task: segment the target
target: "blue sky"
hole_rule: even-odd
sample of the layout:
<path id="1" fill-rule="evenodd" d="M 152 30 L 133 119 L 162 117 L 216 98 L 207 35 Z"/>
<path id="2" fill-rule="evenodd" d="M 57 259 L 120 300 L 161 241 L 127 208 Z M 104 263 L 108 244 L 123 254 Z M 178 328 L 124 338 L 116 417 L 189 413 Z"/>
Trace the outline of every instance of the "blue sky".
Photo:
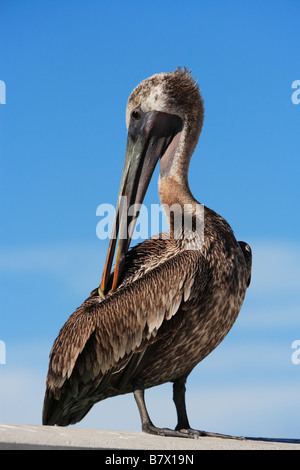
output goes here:
<path id="1" fill-rule="evenodd" d="M 299 437 L 299 390 L 300 366 L 292 363 L 292 342 L 300 338 L 300 288 L 299 153 L 300 106 L 292 103 L 292 82 L 300 79 L 299 54 L 299 23 L 300 5 L 298 1 L 157 1 L 147 2 L 127 1 L 3 1 L 1 5 L 0 34 L 0 79 L 6 83 L 6 105 L 0 105 L 0 184 L 1 297 L 0 338 L 6 345 L 6 365 L 0 365 L 0 421 L 39 424 L 50 348 L 62 324 L 98 283 L 102 272 L 108 242 L 96 238 L 98 204 L 116 202 L 126 145 L 125 107 L 130 92 L 143 79 L 157 72 L 172 71 L 179 65 L 188 67 L 198 81 L 205 103 L 205 120 L 202 134 L 190 165 L 189 183 L 196 198 L 225 217 L 232 226 L 238 239 L 251 243 L 254 258 L 253 279 L 238 321 L 223 343 L 192 374 L 188 383 L 188 405 L 192 426 L 221 432 L 274 437 Z M 132 396 L 108 400 L 97 405 L 80 425 L 111 429 L 139 429 L 139 419 Z M 151 415 L 158 426 L 176 425 L 169 384 L 147 393 Z M 158 203 L 156 171 L 145 201 Z"/>

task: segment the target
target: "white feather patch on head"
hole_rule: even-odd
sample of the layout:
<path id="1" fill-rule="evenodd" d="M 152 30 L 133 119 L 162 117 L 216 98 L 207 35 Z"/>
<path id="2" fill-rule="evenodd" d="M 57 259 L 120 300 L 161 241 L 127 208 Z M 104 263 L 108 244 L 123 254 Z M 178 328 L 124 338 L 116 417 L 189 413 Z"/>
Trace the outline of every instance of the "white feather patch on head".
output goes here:
<path id="1" fill-rule="evenodd" d="M 127 128 L 129 127 L 130 117 L 132 111 L 135 107 L 140 105 L 143 112 L 145 113 L 151 111 L 158 111 L 177 115 L 183 118 L 184 116 L 180 110 L 175 106 L 170 103 L 169 98 L 165 91 L 164 84 L 164 79 L 169 74 L 165 73 L 160 73 L 152 76 L 142 81 L 131 94 L 128 100 L 126 112 L 126 124 Z M 141 99 L 137 104 L 136 99 L 134 105 L 131 101 L 131 96 L 140 88 Z M 154 84 L 154 81 L 152 80 L 157 78 L 159 82 Z M 149 94 L 144 92 L 149 88 Z"/>

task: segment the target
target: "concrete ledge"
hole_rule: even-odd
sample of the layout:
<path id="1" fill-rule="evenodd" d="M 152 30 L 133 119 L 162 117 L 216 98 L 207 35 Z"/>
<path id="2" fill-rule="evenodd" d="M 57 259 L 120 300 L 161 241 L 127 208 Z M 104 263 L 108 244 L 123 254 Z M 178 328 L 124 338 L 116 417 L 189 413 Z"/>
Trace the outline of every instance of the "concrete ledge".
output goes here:
<path id="1" fill-rule="evenodd" d="M 232 439 L 225 439 L 205 437 L 197 439 L 188 439 L 152 436 L 141 432 L 118 431 L 76 428 L 68 427 L 69 428 L 45 426 L 4 423 L 0 425 L 0 450 L 68 450 L 87 449 L 110 450 L 223 450 L 300 450 L 300 441 L 289 441 L 270 439 L 264 441 L 249 439 L 242 440 Z"/>

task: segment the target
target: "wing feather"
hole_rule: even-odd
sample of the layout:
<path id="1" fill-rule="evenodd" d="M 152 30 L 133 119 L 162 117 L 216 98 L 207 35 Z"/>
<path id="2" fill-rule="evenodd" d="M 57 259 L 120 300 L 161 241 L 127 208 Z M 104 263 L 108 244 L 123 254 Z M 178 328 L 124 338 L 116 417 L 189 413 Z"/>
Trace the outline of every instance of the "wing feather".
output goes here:
<path id="1" fill-rule="evenodd" d="M 96 296 L 89 297 L 69 318 L 61 330 L 51 350 L 43 417 L 44 423 L 54 424 L 53 419 L 58 423 L 76 422 L 82 414 L 82 407 L 88 410 L 99 398 L 99 394 L 85 403 L 84 397 L 101 386 L 107 382 L 111 374 L 121 369 L 129 362 L 133 355 L 145 350 L 147 346 L 157 340 L 162 325 L 176 314 L 182 302 L 190 296 L 190 287 L 199 269 L 199 253 L 195 251 L 185 251 L 164 262 L 131 283 L 127 283 L 103 298 Z M 66 418 L 61 418 L 62 413 Z"/>

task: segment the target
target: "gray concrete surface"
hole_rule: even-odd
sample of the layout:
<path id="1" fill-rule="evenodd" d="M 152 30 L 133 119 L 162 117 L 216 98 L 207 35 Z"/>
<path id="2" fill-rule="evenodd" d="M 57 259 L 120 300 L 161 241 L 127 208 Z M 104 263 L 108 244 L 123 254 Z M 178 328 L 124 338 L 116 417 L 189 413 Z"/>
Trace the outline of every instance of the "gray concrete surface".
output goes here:
<path id="1" fill-rule="evenodd" d="M 115 431 L 109 430 L 100 430 L 69 427 L 68 428 L 32 425 L 2 423 L 0 426 L 0 450 L 44 450 L 85 449 L 126 450 L 300 450 L 300 441 L 296 442 L 278 442 L 275 440 L 264 441 L 256 440 L 247 440 L 225 439 L 205 437 L 197 439 L 188 439 L 152 436 L 141 432 Z"/>

